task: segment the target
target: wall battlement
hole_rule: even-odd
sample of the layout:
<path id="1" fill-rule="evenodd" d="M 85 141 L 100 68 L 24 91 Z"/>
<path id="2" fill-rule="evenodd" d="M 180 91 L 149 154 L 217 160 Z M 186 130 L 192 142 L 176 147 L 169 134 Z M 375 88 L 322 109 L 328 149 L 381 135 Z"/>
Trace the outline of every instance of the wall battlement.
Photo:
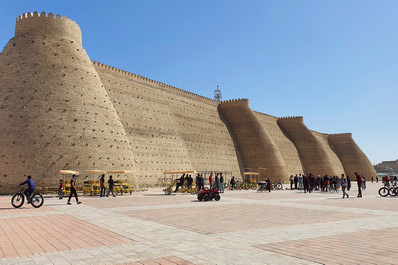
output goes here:
<path id="1" fill-rule="evenodd" d="M 352 137 L 352 133 L 337 133 L 333 134 L 328 134 L 328 137 L 344 137 L 342 136 L 348 137 Z"/>
<path id="2" fill-rule="evenodd" d="M 294 119 L 298 120 L 303 121 L 303 116 L 289 116 L 285 117 L 279 117 L 278 120 L 290 120 Z"/>
<path id="3" fill-rule="evenodd" d="M 93 66 L 98 66 L 114 71 L 118 74 L 125 75 L 132 77 L 141 81 L 151 85 L 155 88 L 159 88 L 166 89 L 171 91 L 180 93 L 188 96 L 193 97 L 199 100 L 208 102 L 213 104 L 217 103 L 217 101 L 185 90 L 172 86 L 165 84 L 161 82 L 150 79 L 127 71 L 98 62 L 94 61 L 91 62 L 95 65 Z"/>
<path id="4" fill-rule="evenodd" d="M 48 16 L 45 12 L 40 13 L 36 12 L 33 13 L 29 12 L 18 16 L 16 20 L 15 37 L 30 35 L 51 36 L 55 35 L 58 37 L 63 37 L 75 41 L 82 42 L 82 36 L 80 28 L 77 23 L 67 17 L 63 17 L 58 14 L 54 17 L 54 14 L 48 12 Z"/>
<path id="5" fill-rule="evenodd" d="M 248 99 L 240 98 L 241 99 L 236 99 L 226 100 L 219 103 L 219 106 L 222 107 L 226 107 L 243 106 L 249 106 L 249 101 Z"/>

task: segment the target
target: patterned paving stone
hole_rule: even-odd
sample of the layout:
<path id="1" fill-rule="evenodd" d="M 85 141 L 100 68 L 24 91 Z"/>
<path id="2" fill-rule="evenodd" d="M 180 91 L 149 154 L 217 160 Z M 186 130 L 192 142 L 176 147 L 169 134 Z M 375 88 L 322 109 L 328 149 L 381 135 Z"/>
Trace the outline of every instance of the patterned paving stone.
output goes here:
<path id="1" fill-rule="evenodd" d="M 2 238 L 0 245 L 0 258 L 6 258 L 25 255 L 29 255 L 60 251 L 81 248 L 86 248 L 130 242 L 131 240 L 101 228 L 97 226 L 71 216 L 63 214 L 40 217 L 10 218 L 0 219 L 0 238 Z"/>
<path id="2" fill-rule="evenodd" d="M 351 219 L 366 218 L 367 215 L 358 214 L 332 215 L 326 210 L 318 210 L 315 215 L 310 209 L 299 209 L 292 207 L 251 204 L 242 204 L 226 205 L 222 207 L 211 207 L 212 203 L 216 206 L 218 202 L 207 202 L 209 207 L 196 207 L 186 208 L 182 211 L 177 213 L 176 211 L 168 209 L 158 209 L 152 210 L 123 212 L 123 213 L 136 218 L 168 225 L 178 228 L 205 234 L 212 234 L 250 230 L 254 230 L 265 227 L 269 228 L 296 225 L 301 223 L 305 224 L 329 222 Z"/>
<path id="3" fill-rule="evenodd" d="M 339 264 L 397 264 L 395 251 L 398 240 L 395 235 L 398 233 L 398 227 L 393 228 L 381 229 L 371 231 L 355 232 L 323 237 L 317 237 L 308 239 L 294 240 L 261 245 L 255 247 L 272 252 L 293 256 L 305 260 L 326 264 L 333 262 Z"/>
<path id="4" fill-rule="evenodd" d="M 304 194 L 300 191 L 285 190 L 268 193 L 258 193 L 254 191 L 226 191 L 219 202 L 198 202 L 195 196 L 186 194 L 164 196 L 161 189 L 152 189 L 147 192 L 135 193 L 131 196 L 119 196 L 115 198 L 81 197 L 82 205 L 66 205 L 66 200 L 59 200 L 55 198 L 46 198 L 44 206 L 38 210 L 27 206 L 21 209 L 10 208 L 10 197 L 0 197 L 0 264 L 187 264 L 371 264 L 394 264 L 394 248 L 398 234 L 398 214 L 395 202 L 396 198 L 382 198 L 377 195 L 379 184 L 369 184 L 362 199 L 353 197 L 346 201 L 340 198 L 341 194 L 319 193 Z M 355 188 L 350 194 L 356 194 Z"/>

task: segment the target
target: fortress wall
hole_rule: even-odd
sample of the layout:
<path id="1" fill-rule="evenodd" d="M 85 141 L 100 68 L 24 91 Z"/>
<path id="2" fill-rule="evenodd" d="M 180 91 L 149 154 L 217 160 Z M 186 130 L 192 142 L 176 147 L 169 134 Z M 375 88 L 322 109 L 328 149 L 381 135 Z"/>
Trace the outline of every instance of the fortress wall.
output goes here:
<path id="1" fill-rule="evenodd" d="M 206 170 L 225 171 L 232 171 L 235 176 L 240 175 L 240 169 L 234 143 L 226 126 L 222 121 L 217 110 L 217 102 L 180 89 L 165 85 L 161 83 L 99 63 L 93 62 L 126 130 L 136 156 L 136 162 L 141 171 L 138 175 L 140 183 L 156 184 L 164 171 L 177 170 L 193 170 L 202 171 Z"/>
<path id="2" fill-rule="evenodd" d="M 273 180 L 287 180 L 289 175 L 303 172 L 317 174 L 341 175 L 342 167 L 350 174 L 355 170 L 367 176 L 375 173 L 368 159 L 355 143 L 350 135 L 328 135 L 310 131 L 303 123 L 302 117 L 279 118 L 251 111 L 248 100 L 233 100 L 220 103 L 205 97 L 103 64 L 91 61 L 82 46 L 80 27 L 69 18 L 36 12 L 22 15 L 17 19 L 15 35 L 0 54 L 0 166 L 0 190 L 14 190 L 16 185 L 25 179 L 25 175 L 32 175 L 38 186 L 45 189 L 57 187 L 60 169 L 83 171 L 89 169 L 112 170 L 130 170 L 136 173 L 126 176 L 140 184 L 156 185 L 165 170 L 230 171 L 237 177 L 247 168 L 261 173 L 262 177 L 271 176 Z"/>
<path id="3" fill-rule="evenodd" d="M 334 168 L 335 175 L 339 176 L 345 172 L 344 168 L 341 161 L 340 160 L 336 154 L 332 146 L 329 145 L 328 136 L 328 134 L 318 133 L 320 132 L 311 131 L 312 133 L 322 145 L 324 150 L 325 150 Z"/>
<path id="4" fill-rule="evenodd" d="M 277 147 L 285 163 L 286 167 L 286 171 L 289 176 L 292 175 L 299 174 L 304 172 L 297 149 L 292 142 L 283 132 L 280 128 L 277 123 L 278 118 L 276 117 L 258 112 L 254 112 L 260 121 L 263 127 L 263 129 L 267 131 L 270 137 Z"/>
<path id="5" fill-rule="evenodd" d="M 82 171 L 86 169 L 130 170 L 134 168 L 134 156 L 125 131 L 95 69 L 81 44 L 81 33 L 77 33 L 78 28 L 77 24 L 59 16 L 55 18 L 51 15 L 34 13 L 18 18 L 16 29 L 16 36 L 10 40 L 0 55 L 0 165 L 0 190 L 16 190 L 14 185 L 26 179 L 25 175 L 32 175 L 38 187 L 50 188 L 58 186 L 58 181 L 61 177 L 58 172 L 61 168 Z"/>
<path id="6" fill-rule="evenodd" d="M 288 117 L 286 118 L 279 118 L 277 122 L 282 131 L 292 140 L 296 147 L 303 165 L 304 173 L 311 173 L 314 175 L 337 175 L 342 173 L 339 169 L 340 164 L 333 160 L 333 159 L 330 155 L 330 149 L 321 136 L 317 135 L 312 132 L 304 125 L 302 117 Z"/>
<path id="7" fill-rule="evenodd" d="M 279 151 L 278 146 L 274 143 L 267 130 L 266 131 L 255 113 L 251 110 L 247 99 L 243 99 L 241 100 L 231 100 L 220 103 L 219 108 L 225 116 L 229 123 L 238 143 L 239 149 L 242 155 L 245 168 L 249 168 L 249 170 L 259 172 L 262 179 L 270 175 L 272 181 L 281 180 L 288 180 L 288 175 L 286 169 L 285 163 Z"/>
<path id="8" fill-rule="evenodd" d="M 353 177 L 355 172 L 362 174 L 365 178 L 369 179 L 372 177 L 376 177 L 377 175 L 375 170 L 367 157 L 355 142 L 352 137 L 352 133 L 346 133 L 342 134 L 332 134 L 328 135 L 328 139 L 329 143 L 333 148 L 341 161 L 345 171 L 347 175 Z"/>

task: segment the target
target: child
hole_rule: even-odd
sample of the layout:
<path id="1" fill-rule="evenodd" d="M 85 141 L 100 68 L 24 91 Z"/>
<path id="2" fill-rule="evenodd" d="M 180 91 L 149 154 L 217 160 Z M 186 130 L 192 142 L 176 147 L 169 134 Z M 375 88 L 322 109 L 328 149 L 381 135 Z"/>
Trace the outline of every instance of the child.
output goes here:
<path id="1" fill-rule="evenodd" d="M 59 189 L 58 193 L 59 199 L 63 199 L 64 191 L 64 183 L 62 179 L 60 179 L 59 184 Z"/>

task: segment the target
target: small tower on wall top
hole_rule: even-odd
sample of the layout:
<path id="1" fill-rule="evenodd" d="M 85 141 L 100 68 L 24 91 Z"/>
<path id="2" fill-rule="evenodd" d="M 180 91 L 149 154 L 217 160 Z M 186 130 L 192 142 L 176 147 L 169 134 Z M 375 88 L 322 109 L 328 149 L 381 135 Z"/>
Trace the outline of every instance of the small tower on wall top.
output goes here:
<path id="1" fill-rule="evenodd" d="M 221 90 L 220 90 L 218 85 L 217 84 L 217 88 L 214 92 L 214 98 L 215 100 L 220 102 L 222 99 L 222 95 Z"/>

